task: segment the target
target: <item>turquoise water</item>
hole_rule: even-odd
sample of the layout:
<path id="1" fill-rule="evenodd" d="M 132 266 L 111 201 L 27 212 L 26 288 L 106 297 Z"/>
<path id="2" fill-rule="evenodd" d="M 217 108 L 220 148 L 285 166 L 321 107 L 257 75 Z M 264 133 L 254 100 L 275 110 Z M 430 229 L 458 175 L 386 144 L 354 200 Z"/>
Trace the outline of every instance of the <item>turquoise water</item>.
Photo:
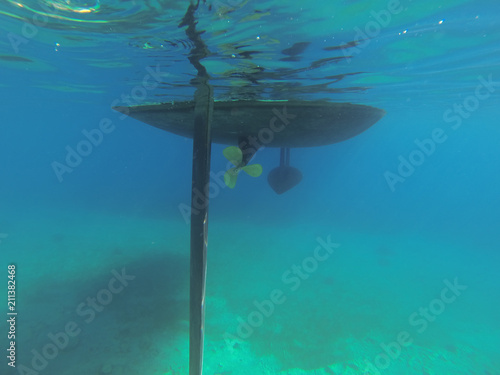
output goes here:
<path id="1" fill-rule="evenodd" d="M 267 173 L 278 165 L 279 151 L 273 147 L 260 150 L 253 161 L 262 165 L 265 174 L 257 179 L 241 175 L 234 190 L 216 183 L 210 203 L 204 375 L 281 374 L 500 375 L 499 191 L 498 114 L 500 76 L 498 4 L 492 1 L 269 1 L 223 0 L 201 3 L 195 15 L 209 54 L 202 62 L 209 72 L 216 99 L 317 100 L 363 104 L 385 109 L 386 116 L 362 134 L 344 142 L 324 147 L 292 149 L 290 162 L 304 173 L 302 182 L 284 195 L 276 195 L 267 184 Z M 189 222 L 183 208 L 190 205 L 192 141 L 121 116 L 111 106 L 192 100 L 195 89 L 191 81 L 197 73 L 188 60 L 192 45 L 180 24 L 190 1 L 78 1 L 6 0 L 0 6 L 0 66 L 2 101 L 0 138 L 0 261 L 5 288 L 4 310 L 7 315 L 7 265 L 16 265 L 15 369 L 4 355 L 1 374 L 95 375 L 100 374 L 188 374 Z M 82 156 L 67 157 L 97 128 L 103 138 Z M 227 169 L 222 145 L 212 145 L 212 171 L 217 174 Z M 2 332 L 2 352 L 9 353 L 8 322 Z"/>

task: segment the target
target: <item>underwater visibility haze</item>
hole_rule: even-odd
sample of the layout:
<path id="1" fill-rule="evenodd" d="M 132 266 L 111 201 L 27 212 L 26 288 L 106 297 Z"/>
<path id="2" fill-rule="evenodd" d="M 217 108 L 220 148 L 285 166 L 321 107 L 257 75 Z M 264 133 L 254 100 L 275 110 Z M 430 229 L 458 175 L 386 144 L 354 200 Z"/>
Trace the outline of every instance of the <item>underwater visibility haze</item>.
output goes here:
<path id="1" fill-rule="evenodd" d="M 197 219 L 209 234 L 197 240 L 207 248 L 203 375 L 500 375 L 500 235 L 500 127 L 500 3 L 490 0 L 323 0 L 313 2 L 266 0 L 4 0 L 0 5 L 0 88 L 2 105 L 0 131 L 0 273 L 4 287 L 1 374 L 42 375 L 189 375 L 190 303 L 190 262 L 191 226 Z M 196 148 L 206 134 L 210 122 L 211 151 Z M 197 185 L 192 177 L 204 175 L 209 183 Z"/>

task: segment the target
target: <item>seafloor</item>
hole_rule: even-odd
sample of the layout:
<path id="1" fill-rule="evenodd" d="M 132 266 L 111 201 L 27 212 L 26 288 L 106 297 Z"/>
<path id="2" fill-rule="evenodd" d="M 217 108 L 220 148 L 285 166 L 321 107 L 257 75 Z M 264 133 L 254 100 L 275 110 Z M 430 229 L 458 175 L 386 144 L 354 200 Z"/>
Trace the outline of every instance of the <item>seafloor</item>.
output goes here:
<path id="1" fill-rule="evenodd" d="M 227 221 L 217 217 L 210 222 L 206 323 L 205 375 L 299 374 L 490 375 L 500 374 L 500 321 L 493 311 L 498 311 L 497 258 L 489 250 L 420 235 L 359 232 L 318 223 L 275 224 Z M 17 265 L 18 347 L 17 364 L 43 373 L 62 375 L 144 375 L 187 374 L 188 354 L 189 227 L 180 219 L 134 217 L 105 213 L 48 210 L 31 215 L 19 212 L 4 223 L 8 235 L 0 246 Z M 318 249 L 318 238 L 340 244 L 330 253 Z M 118 273 L 123 275 L 121 280 L 111 282 Z"/>

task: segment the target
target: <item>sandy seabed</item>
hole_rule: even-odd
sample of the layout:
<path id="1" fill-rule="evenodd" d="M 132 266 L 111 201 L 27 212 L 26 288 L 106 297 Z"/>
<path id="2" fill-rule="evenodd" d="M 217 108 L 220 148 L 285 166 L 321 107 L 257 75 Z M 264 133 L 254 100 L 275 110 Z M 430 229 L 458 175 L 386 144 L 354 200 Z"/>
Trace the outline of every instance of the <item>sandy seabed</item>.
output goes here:
<path id="1" fill-rule="evenodd" d="M 498 318 L 500 288 L 495 267 L 500 257 L 485 249 L 461 248 L 444 240 L 408 234 L 394 235 L 348 231 L 323 223 L 274 225 L 254 224 L 214 219 L 210 222 L 204 373 L 210 375 L 283 374 L 294 375 L 319 374 L 500 375 L 500 324 Z M 83 212 L 69 214 L 47 211 L 18 219 L 12 215 L 8 225 L 9 236 L 2 241 L 2 264 L 15 263 L 17 268 L 17 349 L 16 362 L 18 374 L 86 375 L 188 374 L 189 227 L 180 219 L 129 217 L 105 213 Z M 338 244 L 328 250 L 320 241 Z"/>

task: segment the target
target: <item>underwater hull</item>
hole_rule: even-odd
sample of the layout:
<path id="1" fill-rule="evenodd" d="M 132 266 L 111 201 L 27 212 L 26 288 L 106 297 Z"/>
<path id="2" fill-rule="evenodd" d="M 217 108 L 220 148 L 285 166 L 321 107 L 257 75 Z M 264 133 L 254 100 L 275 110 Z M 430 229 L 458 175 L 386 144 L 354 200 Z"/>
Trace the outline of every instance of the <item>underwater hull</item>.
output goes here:
<path id="1" fill-rule="evenodd" d="M 255 137 L 260 145 L 268 147 L 313 147 L 327 145 L 344 141 L 364 132 L 382 118 L 385 114 L 384 110 L 370 106 L 348 103 L 333 103 L 321 101 L 220 101 L 214 103 L 212 126 L 212 141 L 219 144 L 236 145 L 241 137 Z M 177 103 L 165 103 L 125 107 L 114 107 L 113 109 L 140 121 L 163 130 L 186 137 L 193 138 L 194 111 L 195 102 L 179 102 Z"/>

